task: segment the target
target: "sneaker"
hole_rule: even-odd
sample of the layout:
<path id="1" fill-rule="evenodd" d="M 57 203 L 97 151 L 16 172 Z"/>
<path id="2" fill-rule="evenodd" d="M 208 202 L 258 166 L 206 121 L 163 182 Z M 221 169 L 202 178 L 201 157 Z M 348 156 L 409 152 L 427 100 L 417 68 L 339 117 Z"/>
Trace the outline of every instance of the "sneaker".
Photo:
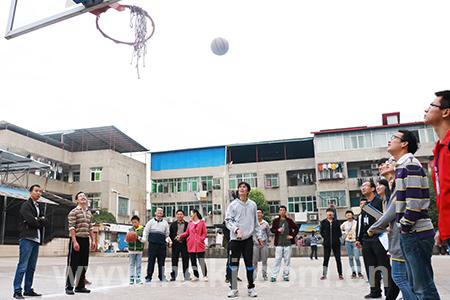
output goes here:
<path id="1" fill-rule="evenodd" d="M 192 282 L 196 282 L 200 280 L 198 279 L 200 278 L 194 277 L 193 278 L 192 277 L 190 281 Z"/>
<path id="2" fill-rule="evenodd" d="M 225 283 L 230 283 L 230 281 L 227 277 L 225 280 Z"/>
<path id="3" fill-rule="evenodd" d="M 145 281 L 145 283 L 151 283 L 152 279 L 150 278 L 146 278 Z"/>
<path id="4" fill-rule="evenodd" d="M 85 288 L 81 288 L 79 289 L 75 289 L 75 293 L 90 293 L 91 291 L 89 289 Z"/>
<path id="5" fill-rule="evenodd" d="M 283 276 L 283 280 L 287 282 L 289 281 L 289 277 L 285 276 L 284 278 Z"/>
<path id="6" fill-rule="evenodd" d="M 362 273 L 358 273 L 358 278 L 363 279 L 364 277 Z"/>
<path id="7" fill-rule="evenodd" d="M 65 289 L 65 293 L 68 295 L 74 295 L 75 294 L 73 290 L 69 289 Z"/>
<path id="8" fill-rule="evenodd" d="M 252 289 L 248 289 L 248 295 L 249 297 L 253 297 L 253 298 L 258 296 L 256 292 L 255 288 L 250 288 Z"/>
<path id="9" fill-rule="evenodd" d="M 43 295 L 37 293 L 33 290 L 32 290 L 28 292 L 24 292 L 23 295 L 24 296 L 35 297 L 39 297 Z"/>
<path id="10" fill-rule="evenodd" d="M 272 277 L 271 280 L 271 282 L 276 282 L 276 278 Z"/>
<path id="11" fill-rule="evenodd" d="M 320 280 L 326 280 L 327 278 L 327 276 L 326 275 L 322 275 L 320 278 Z"/>
<path id="12" fill-rule="evenodd" d="M 366 299 L 369 299 L 382 298 L 382 295 L 380 294 L 373 294 L 371 293 L 363 297 Z"/>
<path id="13" fill-rule="evenodd" d="M 340 275 L 339 276 L 339 280 L 344 280 L 344 276 L 342 274 Z"/>
<path id="14" fill-rule="evenodd" d="M 357 277 L 357 276 L 356 272 L 353 272 L 351 277 L 352 279 L 356 279 Z"/>
<path id="15" fill-rule="evenodd" d="M 134 279 L 132 278 L 130 278 L 129 284 L 132 285 L 134 285 Z"/>
<path id="16" fill-rule="evenodd" d="M 239 296 L 238 290 L 230 290 L 228 293 L 228 298 L 235 298 Z"/>
<path id="17" fill-rule="evenodd" d="M 15 299 L 25 299 L 22 294 L 23 293 L 17 293 L 19 292 L 15 293 L 14 292 L 13 297 Z"/>
<path id="18" fill-rule="evenodd" d="M 263 275 L 263 279 L 264 281 L 268 281 L 268 276 L 267 275 Z"/>
<path id="19" fill-rule="evenodd" d="M 203 276 L 205 277 L 203 278 L 205 282 L 208 282 L 208 277 L 207 276 Z"/>

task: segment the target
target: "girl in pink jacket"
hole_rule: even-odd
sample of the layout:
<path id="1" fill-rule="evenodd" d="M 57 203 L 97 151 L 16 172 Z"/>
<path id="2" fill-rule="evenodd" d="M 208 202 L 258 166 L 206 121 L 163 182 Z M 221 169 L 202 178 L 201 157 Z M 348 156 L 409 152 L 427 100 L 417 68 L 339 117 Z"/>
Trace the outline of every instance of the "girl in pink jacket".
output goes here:
<path id="1" fill-rule="evenodd" d="M 187 247 L 190 258 L 194 276 L 191 281 L 199 281 L 199 274 L 197 264 L 197 258 L 199 262 L 205 281 L 208 281 L 207 273 L 207 269 L 205 259 L 205 240 L 207 232 L 206 228 L 206 224 L 198 210 L 195 209 L 191 211 L 191 219 L 185 232 L 177 237 L 177 239 L 183 239 L 187 238 Z"/>

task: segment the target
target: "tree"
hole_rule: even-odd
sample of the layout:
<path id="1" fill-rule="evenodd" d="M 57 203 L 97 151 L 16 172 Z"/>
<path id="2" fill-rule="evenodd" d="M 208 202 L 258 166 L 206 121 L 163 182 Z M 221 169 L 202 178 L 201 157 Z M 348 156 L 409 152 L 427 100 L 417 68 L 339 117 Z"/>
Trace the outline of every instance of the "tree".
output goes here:
<path id="1" fill-rule="evenodd" d="M 107 209 L 99 209 L 101 210 L 93 211 L 93 223 L 99 224 L 100 223 L 116 223 L 116 219 L 114 215 L 106 210 Z"/>
<path id="2" fill-rule="evenodd" d="M 271 225 L 271 221 L 269 207 L 268 203 L 263 192 L 257 189 L 252 189 L 249 194 L 249 198 L 254 201 L 257 205 L 258 209 L 262 210 L 264 214 L 264 219 Z"/>

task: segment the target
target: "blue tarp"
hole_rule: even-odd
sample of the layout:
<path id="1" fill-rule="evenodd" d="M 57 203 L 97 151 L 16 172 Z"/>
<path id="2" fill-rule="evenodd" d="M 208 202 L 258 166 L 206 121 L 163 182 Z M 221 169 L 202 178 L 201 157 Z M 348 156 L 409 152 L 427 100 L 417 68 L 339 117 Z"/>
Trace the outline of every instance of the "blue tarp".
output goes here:
<path id="1" fill-rule="evenodd" d="M 301 224 L 299 230 L 301 232 L 305 232 L 320 231 L 320 225 L 318 224 Z"/>

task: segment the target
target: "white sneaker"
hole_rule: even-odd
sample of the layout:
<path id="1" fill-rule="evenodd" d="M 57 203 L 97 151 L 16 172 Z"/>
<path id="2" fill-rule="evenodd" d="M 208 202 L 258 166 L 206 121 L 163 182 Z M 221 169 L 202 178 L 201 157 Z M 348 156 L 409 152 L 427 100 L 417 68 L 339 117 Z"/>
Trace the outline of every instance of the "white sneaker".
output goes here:
<path id="1" fill-rule="evenodd" d="M 239 296 L 238 290 L 230 290 L 228 294 L 228 298 L 235 298 Z"/>
<path id="2" fill-rule="evenodd" d="M 199 281 L 199 278 L 198 278 L 194 276 L 194 278 L 193 276 L 190 280 L 191 282 L 195 282 Z"/>
<path id="3" fill-rule="evenodd" d="M 203 278 L 205 282 L 208 282 L 208 277 L 207 276 L 203 276 L 205 277 Z"/>
<path id="4" fill-rule="evenodd" d="M 255 288 L 250 288 L 252 289 L 248 289 L 248 296 L 251 297 L 256 297 L 258 296 L 256 292 Z"/>

